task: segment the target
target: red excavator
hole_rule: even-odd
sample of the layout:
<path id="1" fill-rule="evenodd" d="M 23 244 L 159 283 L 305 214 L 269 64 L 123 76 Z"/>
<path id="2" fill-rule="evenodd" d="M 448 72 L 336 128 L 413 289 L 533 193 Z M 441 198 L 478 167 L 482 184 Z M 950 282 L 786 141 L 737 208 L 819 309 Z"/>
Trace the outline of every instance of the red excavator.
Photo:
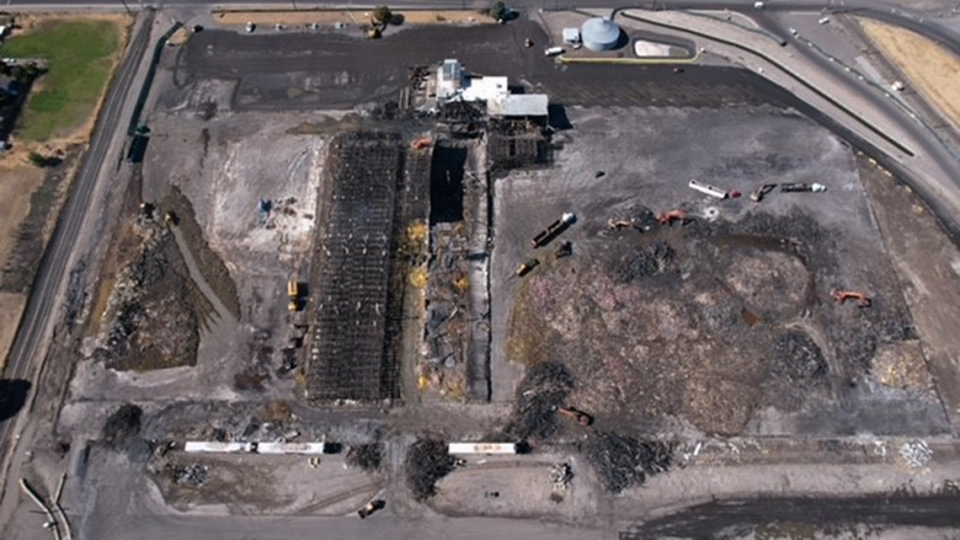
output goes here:
<path id="1" fill-rule="evenodd" d="M 661 225 L 670 226 L 673 222 L 678 221 L 681 226 L 690 221 L 688 214 L 681 210 L 677 209 L 661 213 L 657 218 L 658 221 Z"/>
<path id="2" fill-rule="evenodd" d="M 843 304 L 848 300 L 856 300 L 858 307 L 863 308 L 872 306 L 872 300 L 864 292 L 843 290 L 836 288 L 832 288 L 830 292 L 831 297 L 836 303 Z"/>
<path id="3" fill-rule="evenodd" d="M 588 414 L 571 407 L 561 407 L 556 410 L 560 415 L 571 419 L 577 421 L 580 425 L 585 427 L 591 425 L 594 419 Z"/>

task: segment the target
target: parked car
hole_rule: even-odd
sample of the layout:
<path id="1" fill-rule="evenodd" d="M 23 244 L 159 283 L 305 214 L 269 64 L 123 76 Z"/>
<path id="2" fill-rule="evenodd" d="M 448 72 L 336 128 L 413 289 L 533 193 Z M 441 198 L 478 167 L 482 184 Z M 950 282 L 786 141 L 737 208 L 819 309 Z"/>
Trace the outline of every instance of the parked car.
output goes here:
<path id="1" fill-rule="evenodd" d="M 384 508 L 386 504 L 384 500 L 380 499 L 376 499 L 368 503 L 362 508 L 358 512 L 358 514 L 361 519 L 365 519 L 374 513 Z"/>

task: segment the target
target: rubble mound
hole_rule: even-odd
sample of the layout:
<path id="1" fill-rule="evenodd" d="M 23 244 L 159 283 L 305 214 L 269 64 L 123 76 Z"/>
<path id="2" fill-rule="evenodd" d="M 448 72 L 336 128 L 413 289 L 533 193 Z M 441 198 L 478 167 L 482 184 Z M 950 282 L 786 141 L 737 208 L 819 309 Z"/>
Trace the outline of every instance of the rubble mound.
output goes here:
<path id="1" fill-rule="evenodd" d="M 670 444 L 659 441 L 641 441 L 635 438 L 610 432 L 594 432 L 587 437 L 582 446 L 581 450 L 587 461 L 595 470 L 600 480 L 608 491 L 617 494 L 628 488 L 642 485 L 648 476 L 667 471 L 671 465 L 673 449 Z"/>
<path id="2" fill-rule="evenodd" d="M 669 265 L 673 260 L 675 253 L 674 249 L 664 240 L 658 240 L 648 247 L 637 247 L 628 252 L 621 257 L 614 271 L 618 282 L 626 284 L 638 279 L 651 276 L 665 272 Z"/>
<path id="3" fill-rule="evenodd" d="M 543 362 L 532 365 L 518 387 L 514 412 L 504 431 L 507 436 L 516 440 L 525 440 L 531 438 L 546 439 L 557 431 L 557 408 L 563 405 L 574 386 L 573 376 L 564 365 L 554 362 Z"/>
<path id="4" fill-rule="evenodd" d="M 455 469 L 456 459 L 448 453 L 448 446 L 444 441 L 434 438 L 420 438 L 409 449 L 406 460 L 407 485 L 416 501 L 423 501 L 436 494 L 436 483 Z"/>
<path id="5" fill-rule="evenodd" d="M 381 443 L 367 443 L 350 447 L 346 453 L 345 460 L 347 466 L 358 468 L 366 472 L 376 472 L 381 468 L 383 449 Z"/>
<path id="6" fill-rule="evenodd" d="M 199 339 L 199 324 L 212 308 L 193 283 L 172 234 L 157 223 L 144 223 L 138 229 L 141 244 L 132 260 L 119 273 L 102 319 L 102 329 L 95 355 L 106 362 L 109 368 L 120 370 L 148 370 L 195 365 Z"/>
<path id="7" fill-rule="evenodd" d="M 770 367 L 773 374 L 787 379 L 793 382 L 806 381 L 826 377 L 828 365 L 818 345 L 804 332 L 797 330 L 790 330 L 779 334 L 776 338 Z"/>
<path id="8" fill-rule="evenodd" d="M 141 429 L 142 409 L 138 406 L 131 404 L 124 404 L 111 414 L 103 426 L 102 440 L 108 447 L 115 448 L 119 448 L 125 445 L 138 435 Z"/>

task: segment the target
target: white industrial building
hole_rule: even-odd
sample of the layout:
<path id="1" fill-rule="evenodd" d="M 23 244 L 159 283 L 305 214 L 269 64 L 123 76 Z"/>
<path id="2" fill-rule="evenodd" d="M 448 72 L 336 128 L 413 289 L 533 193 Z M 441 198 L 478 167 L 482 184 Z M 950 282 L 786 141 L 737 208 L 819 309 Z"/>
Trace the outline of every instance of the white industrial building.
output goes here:
<path id="1" fill-rule="evenodd" d="M 549 98 L 544 94 L 510 94 L 508 78 L 503 76 L 480 76 L 472 77 L 465 74 L 459 61 L 455 59 L 447 59 L 442 62 L 437 71 L 435 96 L 440 104 L 454 101 L 485 102 L 488 115 L 495 117 L 547 117 Z"/>

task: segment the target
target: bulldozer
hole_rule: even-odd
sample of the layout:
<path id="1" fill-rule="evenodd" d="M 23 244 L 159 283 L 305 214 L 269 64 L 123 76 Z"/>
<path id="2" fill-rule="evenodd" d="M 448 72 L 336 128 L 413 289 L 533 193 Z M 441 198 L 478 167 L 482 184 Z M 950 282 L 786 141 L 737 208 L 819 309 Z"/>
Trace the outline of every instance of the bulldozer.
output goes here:
<path id="1" fill-rule="evenodd" d="M 578 424 L 585 427 L 590 426 L 593 422 L 593 418 L 588 414 L 571 407 L 561 407 L 556 410 L 562 416 L 577 421 Z"/>
<path id="2" fill-rule="evenodd" d="M 842 305 L 848 300 L 855 300 L 858 307 L 863 308 L 870 307 L 872 304 L 872 299 L 862 292 L 854 291 L 842 290 L 838 288 L 832 288 L 830 292 L 831 299 L 836 302 Z"/>
<path id="3" fill-rule="evenodd" d="M 661 225 L 668 226 L 672 225 L 675 222 L 679 222 L 681 226 L 691 221 L 687 213 L 678 209 L 673 210 L 661 213 L 657 218 L 657 220 Z"/>

